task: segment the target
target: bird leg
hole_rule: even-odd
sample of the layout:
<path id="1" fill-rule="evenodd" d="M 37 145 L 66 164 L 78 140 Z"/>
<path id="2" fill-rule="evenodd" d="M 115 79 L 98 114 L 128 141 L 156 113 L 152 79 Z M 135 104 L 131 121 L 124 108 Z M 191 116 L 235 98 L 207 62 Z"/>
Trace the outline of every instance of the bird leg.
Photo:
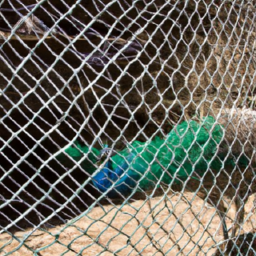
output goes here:
<path id="1" fill-rule="evenodd" d="M 242 225 L 244 220 L 245 212 L 245 205 L 248 199 L 251 194 L 251 190 L 247 191 L 246 190 L 246 194 L 241 192 L 237 194 L 234 201 L 235 201 L 236 210 L 237 214 L 236 214 L 234 226 L 232 230 L 232 234 L 231 236 L 232 238 L 236 236 L 237 231 Z"/>
<path id="2" fill-rule="evenodd" d="M 225 240 L 228 240 L 229 238 L 228 231 L 225 218 L 226 218 L 226 208 L 224 205 L 224 203 L 220 196 L 220 193 L 215 190 L 213 193 L 213 191 L 209 192 L 209 194 L 205 192 L 198 192 L 197 194 L 201 199 L 205 201 L 211 205 L 216 209 L 221 221 L 222 225 L 223 235 Z"/>
<path id="3" fill-rule="evenodd" d="M 231 236 L 232 238 L 236 236 L 237 230 L 239 229 L 240 225 L 243 221 L 244 217 L 244 207 L 242 203 L 241 204 L 241 199 L 237 197 L 235 198 L 236 214 L 236 215 L 233 228 L 232 227 L 232 232 Z"/>
<path id="4" fill-rule="evenodd" d="M 218 214 L 220 218 L 222 224 L 222 228 L 223 232 L 224 240 L 228 240 L 229 238 L 228 231 L 226 223 L 226 206 L 225 208 L 222 198 L 220 201 L 215 204 L 216 203 L 212 204 L 211 202 L 212 206 L 216 207 Z M 212 201 L 211 198 L 210 200 Z M 208 201 L 209 203 L 209 200 Z"/>

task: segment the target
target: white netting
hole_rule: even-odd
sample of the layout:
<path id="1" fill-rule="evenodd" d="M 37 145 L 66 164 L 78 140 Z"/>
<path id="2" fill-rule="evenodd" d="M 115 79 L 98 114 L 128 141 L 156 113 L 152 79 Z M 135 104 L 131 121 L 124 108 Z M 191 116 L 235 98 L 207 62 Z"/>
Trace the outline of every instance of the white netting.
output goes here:
<path id="1" fill-rule="evenodd" d="M 254 215 L 256 125 L 255 98 L 255 16 L 256 6 L 255 1 L 181 0 L 116 0 L 112 1 L 102 0 L 41 0 L 1 0 L 0 5 L 0 174 L 0 255 L 66 255 L 254 255 L 256 250 L 254 232 L 256 219 Z"/>

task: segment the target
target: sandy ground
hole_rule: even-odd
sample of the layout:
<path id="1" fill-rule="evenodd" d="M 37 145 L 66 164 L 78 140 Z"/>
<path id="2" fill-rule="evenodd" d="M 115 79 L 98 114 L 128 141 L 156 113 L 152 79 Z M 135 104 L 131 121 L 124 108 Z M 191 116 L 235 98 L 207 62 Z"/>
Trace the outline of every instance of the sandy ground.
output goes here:
<path id="1" fill-rule="evenodd" d="M 221 243 L 223 239 L 221 224 L 220 219 L 217 214 L 216 210 L 191 193 L 186 193 L 182 199 L 179 194 L 173 194 L 166 197 L 157 197 L 150 200 L 153 211 L 150 212 L 150 207 L 148 201 L 140 200 L 125 204 L 121 208 L 121 205 L 110 205 L 102 207 L 94 207 L 86 216 L 82 216 L 76 221 L 70 221 L 68 225 L 64 225 L 58 226 L 47 231 L 37 230 L 25 240 L 25 236 L 29 233 L 29 229 L 24 232 L 15 232 L 16 240 L 7 234 L 0 234 L 0 255 L 4 255 L 8 253 L 12 255 L 41 255 L 45 256 L 62 255 L 72 256 L 75 255 L 101 255 L 105 256 L 112 255 L 157 255 L 211 255 L 215 252 L 217 243 Z M 253 198 L 251 197 L 246 205 L 246 220 L 240 233 L 254 231 L 256 226 L 256 218 L 253 213 Z M 229 228 L 232 224 L 232 220 L 235 216 L 234 206 L 230 204 L 230 209 L 228 213 L 227 224 Z M 33 250 L 38 252 L 33 254 Z"/>

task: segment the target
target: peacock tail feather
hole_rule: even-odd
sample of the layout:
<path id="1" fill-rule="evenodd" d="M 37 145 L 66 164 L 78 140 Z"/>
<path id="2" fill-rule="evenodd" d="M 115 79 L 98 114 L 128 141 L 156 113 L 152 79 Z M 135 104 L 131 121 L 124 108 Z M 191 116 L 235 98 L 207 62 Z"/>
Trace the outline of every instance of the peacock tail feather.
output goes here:
<path id="1" fill-rule="evenodd" d="M 94 186 L 98 188 L 102 193 L 108 191 L 108 197 L 115 197 L 119 194 L 124 195 L 137 191 L 145 191 L 153 188 L 158 184 L 163 183 L 167 184 L 185 182 L 188 178 L 199 179 L 210 168 L 216 172 L 218 172 L 227 165 L 231 166 L 236 164 L 235 159 L 231 157 L 227 157 L 227 152 L 222 153 L 219 149 L 224 137 L 224 128 L 219 124 L 217 124 L 214 118 L 210 116 L 203 118 L 200 123 L 193 120 L 185 121 L 173 128 L 165 138 L 156 137 L 152 140 L 147 142 L 134 141 L 124 149 L 120 151 L 109 159 L 103 168 L 95 173 L 92 178 Z M 88 156 L 81 164 L 84 169 L 91 174 L 96 171 L 95 164 L 101 152 L 93 147 L 89 153 L 89 148 L 76 143 L 74 147 L 66 149 L 65 152 L 76 161 L 79 161 L 83 155 L 88 153 Z M 244 165 L 248 163 L 247 159 L 243 155 L 239 157 L 239 162 Z"/>
<path id="2" fill-rule="evenodd" d="M 71 167 L 74 166 L 72 159 L 76 162 L 80 161 L 84 156 L 85 155 L 87 155 L 85 159 L 81 162 L 81 166 L 84 170 L 90 174 L 94 173 L 97 169 L 96 163 L 98 160 L 99 155 L 100 157 L 100 151 L 97 149 L 92 147 L 91 149 L 84 145 L 83 147 L 77 140 L 74 145 L 75 146 L 68 147 L 65 151 L 65 153 L 62 153 L 57 156 L 57 159 L 67 167 Z"/>

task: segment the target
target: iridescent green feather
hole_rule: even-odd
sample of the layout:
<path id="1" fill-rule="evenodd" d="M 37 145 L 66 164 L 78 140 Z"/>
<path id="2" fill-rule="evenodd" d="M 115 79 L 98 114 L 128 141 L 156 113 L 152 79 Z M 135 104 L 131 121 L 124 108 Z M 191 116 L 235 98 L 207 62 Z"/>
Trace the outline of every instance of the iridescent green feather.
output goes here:
<path id="1" fill-rule="evenodd" d="M 96 175 L 101 178 L 100 182 L 95 179 L 94 185 L 100 184 L 102 190 L 104 186 L 104 178 L 111 186 L 115 182 L 120 184 L 114 189 L 122 194 L 121 188 L 125 188 L 126 194 L 129 189 L 128 184 L 131 184 L 130 192 L 135 188 L 134 184 L 138 184 L 137 189 L 145 191 L 154 188 L 156 184 L 162 182 L 166 184 L 177 183 L 184 181 L 190 177 L 193 179 L 198 179 L 210 168 L 217 172 L 227 165 L 235 165 L 234 158 L 226 158 L 227 153 L 220 153 L 219 148 L 224 136 L 224 131 L 222 126 L 216 123 L 215 119 L 210 116 L 202 119 L 199 123 L 192 120 L 184 122 L 178 125 L 163 139 L 157 137 L 151 141 L 145 142 L 135 141 L 112 157 L 104 168 L 104 173 L 114 173 L 116 169 L 121 175 L 120 181 L 109 182 L 104 175 Z M 100 157 L 100 151 L 92 147 L 90 153 L 88 147 L 76 143 L 75 147 L 68 148 L 64 151 L 75 161 L 79 161 L 83 155 L 89 152 L 88 156 L 81 165 L 87 172 L 92 173 L 96 170 L 95 164 L 99 155 Z M 239 161 L 245 166 L 248 162 L 246 157 L 241 156 Z M 120 185 L 121 181 L 128 185 Z M 111 172 L 107 170 L 111 167 Z M 104 187 L 104 192 L 108 189 Z"/>
<path id="2" fill-rule="evenodd" d="M 76 162 L 80 161 L 84 156 L 86 158 L 81 162 L 81 166 L 84 170 L 90 174 L 91 174 L 95 172 L 97 168 L 96 162 L 98 161 L 98 157 L 100 156 L 100 152 L 99 150 L 95 148 L 91 148 L 91 150 L 86 146 L 82 146 L 79 142 L 75 142 L 74 146 L 68 147 L 65 151 L 65 153 L 61 153 L 61 154 L 57 156 L 57 159 L 64 164 L 64 166 L 68 167 L 70 168 L 74 166 L 74 161 Z M 84 155 L 89 154 L 86 156 Z"/>

